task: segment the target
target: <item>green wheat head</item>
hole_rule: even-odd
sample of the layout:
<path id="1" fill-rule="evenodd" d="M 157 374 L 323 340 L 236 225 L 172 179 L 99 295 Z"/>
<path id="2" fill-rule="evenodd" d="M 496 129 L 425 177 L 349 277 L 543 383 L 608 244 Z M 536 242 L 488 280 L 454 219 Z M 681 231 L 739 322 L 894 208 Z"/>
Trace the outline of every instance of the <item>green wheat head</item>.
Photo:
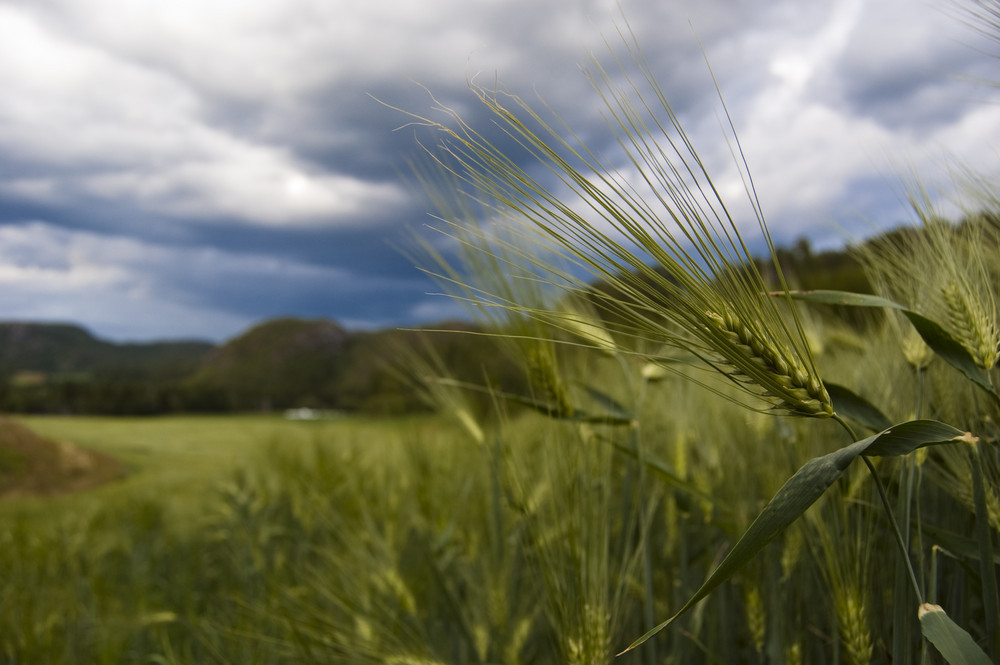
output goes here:
<path id="1" fill-rule="evenodd" d="M 530 155 L 535 164 L 525 167 L 450 109 L 439 107 L 447 122 L 411 115 L 415 121 L 439 129 L 442 142 L 428 153 L 466 203 L 446 206 L 444 232 L 459 242 L 469 264 L 468 249 L 481 254 L 472 267 L 492 267 L 484 274 L 476 270 L 470 275 L 448 267 L 439 274 L 457 296 L 486 310 L 505 309 L 530 317 L 551 321 L 558 306 L 521 303 L 505 284 L 496 289 L 495 276 L 507 272 L 564 294 L 586 295 L 608 321 L 608 337 L 636 351 L 656 346 L 680 349 L 717 371 L 744 392 L 780 413 L 819 417 L 832 416 L 833 406 L 819 376 L 798 318 L 783 316 L 746 245 L 740 229 L 634 42 L 626 39 L 626 49 L 639 74 L 632 73 L 619 59 L 613 72 L 594 62 L 591 79 L 623 158 L 615 164 L 588 148 L 557 115 L 540 112 L 518 97 L 472 84 L 472 92 L 517 149 Z M 747 203 L 769 247 L 771 239 L 737 143 L 733 151 L 746 186 Z M 477 208 L 489 224 L 469 226 L 468 208 Z M 606 341 L 591 339 L 589 345 L 601 348 Z M 604 288 L 589 288 L 596 278 Z M 543 171 L 546 179 L 531 174 Z"/>

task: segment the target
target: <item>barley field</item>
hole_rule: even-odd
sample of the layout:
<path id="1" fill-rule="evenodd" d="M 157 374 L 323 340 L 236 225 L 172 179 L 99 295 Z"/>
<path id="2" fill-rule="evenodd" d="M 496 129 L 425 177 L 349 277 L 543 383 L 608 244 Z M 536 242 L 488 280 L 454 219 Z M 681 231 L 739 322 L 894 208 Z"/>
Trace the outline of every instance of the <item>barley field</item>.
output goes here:
<path id="1" fill-rule="evenodd" d="M 766 540 L 701 602 L 622 657 L 615 655 L 683 607 L 727 558 L 768 503 L 808 461 L 848 448 L 849 438 L 833 417 L 783 417 L 738 406 L 745 389 L 726 380 L 709 389 L 644 357 L 596 346 L 530 341 L 538 392 L 477 403 L 470 387 L 441 379 L 427 383 L 427 397 L 440 405 L 440 415 L 392 421 L 350 419 L 297 423 L 273 417 L 24 418 L 37 433 L 115 455 L 128 467 L 123 479 L 83 493 L 1 503 L 0 654 L 3 662 L 133 663 L 841 663 L 942 662 L 922 631 L 921 602 L 940 604 L 983 653 L 993 649 L 989 569 L 995 573 L 1000 475 L 990 417 L 995 406 L 961 372 L 927 352 L 906 355 L 901 322 L 886 316 L 863 333 L 818 314 L 807 319 L 811 352 L 824 381 L 860 386 L 893 423 L 932 417 L 979 432 L 978 442 L 938 429 L 927 436 L 951 442 L 870 459 L 875 474 L 858 460 L 824 482 L 815 503 Z M 913 588 L 877 485 L 885 492 L 917 580 Z M 922 436 L 911 430 L 906 448 Z"/>
<path id="2" fill-rule="evenodd" d="M 727 137 L 746 190 L 739 203 L 724 199 L 627 33 L 619 73 L 594 64 L 590 77 L 629 169 L 607 163 L 548 110 L 498 90 L 472 86 L 501 148 L 449 108 L 407 117 L 440 134 L 416 175 L 436 204 L 449 258 L 428 242 L 424 267 L 490 331 L 500 354 L 523 373 L 528 390 L 456 379 L 430 346 L 395 359 L 436 415 L 402 420 L 289 423 L 272 418 L 24 419 L 39 434 L 114 455 L 126 466 L 122 479 L 79 494 L 11 499 L 0 505 L 0 660 L 12 663 L 252 663 L 529 664 L 938 663 L 984 665 L 1000 659 L 1000 490 L 999 365 L 1000 202 L 987 186 L 972 187 L 962 220 L 945 221 L 915 185 L 911 226 L 856 245 L 876 293 L 801 291 L 781 266 L 736 136 Z M 559 184 L 548 188 L 504 153 L 513 144 Z"/>

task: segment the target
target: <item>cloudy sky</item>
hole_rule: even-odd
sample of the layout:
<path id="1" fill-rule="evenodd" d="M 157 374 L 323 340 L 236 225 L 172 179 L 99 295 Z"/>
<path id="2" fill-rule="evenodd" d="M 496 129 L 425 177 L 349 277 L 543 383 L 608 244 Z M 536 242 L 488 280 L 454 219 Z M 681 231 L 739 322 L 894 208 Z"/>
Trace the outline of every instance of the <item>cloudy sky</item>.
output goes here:
<path id="1" fill-rule="evenodd" d="M 914 174 L 933 191 L 948 192 L 957 164 L 995 182 L 1000 178 L 1000 91 L 984 82 L 1000 80 L 999 47 L 956 19 L 956 4 L 900 0 L 657 0 L 143 0 L 0 0 L 0 319 L 72 321 L 114 341 L 191 337 L 223 341 L 264 318 L 286 315 L 332 318 L 355 330 L 436 321 L 457 314 L 400 252 L 429 220 L 427 204 L 406 184 L 407 162 L 419 154 L 418 134 L 391 105 L 424 113 L 433 106 L 424 87 L 475 124 L 488 122 L 467 91 L 469 77 L 490 81 L 531 99 L 539 94 L 591 141 L 607 136 L 597 101 L 580 69 L 591 53 L 602 59 L 624 12 L 672 103 L 708 161 L 726 169 L 716 95 L 698 40 L 712 65 L 740 136 L 772 231 L 780 241 L 808 235 L 818 247 L 837 246 L 853 235 L 910 219 L 900 199 L 905 175 Z"/>

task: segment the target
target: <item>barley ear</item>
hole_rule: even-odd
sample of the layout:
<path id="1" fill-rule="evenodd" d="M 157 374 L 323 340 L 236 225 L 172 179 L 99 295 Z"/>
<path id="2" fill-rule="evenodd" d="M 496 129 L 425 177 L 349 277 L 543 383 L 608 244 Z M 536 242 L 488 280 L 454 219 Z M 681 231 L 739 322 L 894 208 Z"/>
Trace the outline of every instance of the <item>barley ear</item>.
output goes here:
<path id="1" fill-rule="evenodd" d="M 978 365 L 986 370 L 994 369 L 1000 356 L 1000 335 L 994 321 L 987 313 L 985 308 L 971 293 L 952 282 L 942 288 L 942 298 L 946 306 L 951 331 L 968 351 Z"/>
<path id="2" fill-rule="evenodd" d="M 828 417 L 835 413 L 827 390 L 817 376 L 806 369 L 793 353 L 764 334 L 759 327 L 745 322 L 731 311 L 723 313 L 707 312 L 707 318 L 731 348 L 721 350 L 732 369 L 729 374 L 734 380 L 755 383 L 764 391 L 762 396 L 773 398 L 776 407 L 797 415 Z"/>

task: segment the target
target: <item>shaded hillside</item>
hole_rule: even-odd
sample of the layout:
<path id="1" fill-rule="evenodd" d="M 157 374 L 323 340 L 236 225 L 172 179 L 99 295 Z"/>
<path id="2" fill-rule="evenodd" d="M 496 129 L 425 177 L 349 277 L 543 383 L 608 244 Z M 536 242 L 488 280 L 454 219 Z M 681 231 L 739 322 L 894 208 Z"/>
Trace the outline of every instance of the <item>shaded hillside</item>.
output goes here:
<path id="1" fill-rule="evenodd" d="M 268 410 L 293 406 L 332 407 L 331 384 L 339 373 L 338 368 L 344 364 L 343 356 L 350 334 L 333 321 L 283 318 L 261 323 L 208 354 L 199 370 L 186 382 L 189 387 L 206 395 L 215 394 L 221 406 L 241 410 Z"/>
<path id="2" fill-rule="evenodd" d="M 97 339 L 77 326 L 22 323 L 0 323 L 0 410 L 13 413 L 52 413 L 132 415 L 184 412 L 268 411 L 299 407 L 384 413 L 410 411 L 425 408 L 419 394 L 399 373 L 410 355 L 432 348 L 456 377 L 481 383 L 486 375 L 496 385 L 513 385 L 518 381 L 518 372 L 497 355 L 491 339 L 457 332 L 428 332 L 397 330 L 351 333 L 332 321 L 283 318 L 263 322 L 220 346 L 194 342 L 119 345 Z M 472 329 L 468 324 L 449 324 L 438 328 Z"/>
<path id="3" fill-rule="evenodd" d="M 96 338 L 83 328 L 74 325 L 16 322 L 1 322 L 0 327 L 0 410 L 7 412 L 30 413 L 150 414 L 184 409 L 190 400 L 176 390 L 176 384 L 197 370 L 206 354 L 215 347 L 208 342 L 192 341 L 118 344 Z"/>
<path id="4" fill-rule="evenodd" d="M 210 343 L 193 341 L 163 342 L 143 344 L 117 344 L 95 338 L 86 330 L 75 325 L 13 322 L 0 323 L 0 374 L 7 377 L 15 377 L 19 374 L 30 373 L 38 380 L 45 378 L 70 376 L 83 377 L 119 377 L 161 379 L 177 378 L 189 374 L 196 369 L 207 352 L 214 347 Z"/>
<path id="5" fill-rule="evenodd" d="M 472 330 L 469 324 L 448 324 L 453 332 L 436 331 L 386 330 L 371 332 L 347 332 L 336 323 L 326 320 L 306 320 L 286 318 L 264 322 L 210 353 L 201 369 L 184 384 L 190 391 L 226 410 L 276 410 L 297 407 L 307 407 L 382 413 L 410 411 L 425 407 L 420 397 L 401 373 L 410 355 L 431 348 L 459 378 L 481 382 L 485 372 L 497 383 L 516 381 L 518 372 L 496 355 L 494 343 L 484 337 L 462 334 L 461 330 Z"/>
<path id="6" fill-rule="evenodd" d="M 522 392 L 526 389 L 524 377 L 518 364 L 513 363 L 498 350 L 496 340 L 487 336 L 467 333 L 481 332 L 481 328 L 465 322 L 449 322 L 436 325 L 432 330 L 384 330 L 353 335 L 334 387 L 335 402 L 343 409 L 382 413 L 408 411 L 427 408 L 414 385 L 399 374 L 407 372 L 408 360 L 414 356 L 426 357 L 431 352 L 436 356 L 451 378 L 482 385 L 486 383 L 513 392 Z M 468 395 L 473 402 L 482 396 Z"/>

